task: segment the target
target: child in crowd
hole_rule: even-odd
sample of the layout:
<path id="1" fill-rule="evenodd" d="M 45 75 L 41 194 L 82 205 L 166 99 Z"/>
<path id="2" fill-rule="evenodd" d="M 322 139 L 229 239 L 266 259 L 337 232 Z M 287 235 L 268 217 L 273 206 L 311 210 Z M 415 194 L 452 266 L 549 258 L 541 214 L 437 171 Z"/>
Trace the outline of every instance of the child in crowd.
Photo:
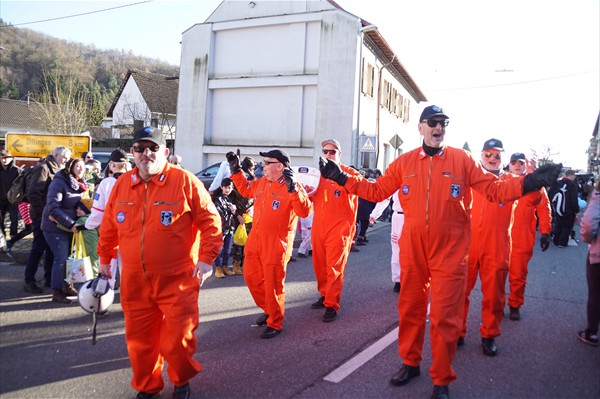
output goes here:
<path id="1" fill-rule="evenodd" d="M 224 178 L 221 182 L 220 187 L 213 192 L 212 199 L 221 217 L 222 224 L 223 244 L 218 256 L 214 262 L 215 270 L 214 274 L 217 279 L 236 274 L 230 270 L 228 265 L 231 248 L 234 229 L 234 220 L 236 217 L 237 208 L 234 204 L 235 197 L 234 194 L 234 184 L 230 178 Z"/>

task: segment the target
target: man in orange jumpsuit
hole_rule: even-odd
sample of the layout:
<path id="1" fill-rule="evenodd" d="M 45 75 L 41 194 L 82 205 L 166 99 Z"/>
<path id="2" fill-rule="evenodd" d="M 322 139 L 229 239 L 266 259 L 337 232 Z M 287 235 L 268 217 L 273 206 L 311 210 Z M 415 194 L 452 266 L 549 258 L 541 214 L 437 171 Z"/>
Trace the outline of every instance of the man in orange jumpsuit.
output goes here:
<path id="1" fill-rule="evenodd" d="M 512 200 L 499 203 L 489 201 L 483 194 L 472 191 L 471 220 L 472 239 L 469 251 L 467 285 L 462 332 L 457 345 L 461 346 L 464 342 L 464 337 L 466 333 L 467 319 L 470 301 L 469 297 L 479 275 L 481 280 L 482 304 L 480 329 L 483 353 L 487 356 L 494 356 L 498 353 L 494 338 L 501 334 L 500 325 L 506 300 L 505 289 L 509 266 L 509 260 L 511 248 L 510 231 L 513 221 L 513 210 L 516 204 Z M 504 180 L 511 180 L 513 176 L 502 172 L 502 161 L 503 143 L 497 139 L 490 139 L 485 142 L 481 154 L 481 163 L 484 169 Z"/>
<path id="2" fill-rule="evenodd" d="M 125 334 L 129 356 L 133 372 L 132 387 L 139 391 L 137 398 L 151 398 L 163 389 L 162 371 L 165 360 L 168 364 L 168 376 L 175 386 L 174 399 L 190 398 L 189 380 L 201 370 L 201 365 L 193 357 L 197 347 L 195 332 L 199 320 L 198 297 L 201 282 L 198 274 L 212 270 L 211 266 L 222 245 L 220 218 L 208 192 L 194 175 L 167 162 L 169 151 L 166 147 L 163 133 L 151 127 L 136 130 L 132 150 L 136 168 L 122 175 L 116 182 L 107 205 L 101 226 L 98 253 L 100 257 L 99 273 L 111 277 L 109 264 L 119 248 L 122 260 L 120 297 L 125 319 Z"/>
<path id="3" fill-rule="evenodd" d="M 310 308 L 317 309 L 325 308 L 322 320 L 326 322 L 334 321 L 339 310 L 346 264 L 356 229 L 355 223 L 358 204 L 358 197 L 348 193 L 346 189 L 335 182 L 321 177 L 316 193 L 312 199 L 314 206 L 314 214 L 312 238 L 313 252 L 313 266 L 317 282 L 317 288 L 321 296 Z M 322 142 L 322 156 L 337 163 L 343 171 L 351 175 L 359 175 L 358 171 L 340 163 L 342 151 L 340 143 L 334 139 L 328 139 Z"/>
<path id="4" fill-rule="evenodd" d="M 524 302 L 524 294 L 526 286 L 528 270 L 528 263 L 532 256 L 535 243 L 536 231 L 536 222 L 539 221 L 540 236 L 540 246 L 543 252 L 547 250 L 550 242 L 549 237 L 551 230 L 551 208 L 545 187 L 538 191 L 529 193 L 518 200 L 517 206 L 514 212 L 514 223 L 511 231 L 512 247 L 509 268 L 509 276 L 510 292 L 508 303 L 510 311 L 509 318 L 513 320 L 520 320 L 520 309 Z M 521 153 L 516 153 L 510 157 L 509 171 L 516 176 L 526 175 L 527 171 L 527 161 L 525 155 Z"/>
<path id="5" fill-rule="evenodd" d="M 448 118 L 439 106 L 432 105 L 424 109 L 419 120 L 418 129 L 423 138 L 423 146 L 399 156 L 384 173 L 374 184 L 361 177 L 348 175 L 333 161 L 320 159 L 320 168 L 322 176 L 343 185 L 349 192 L 372 201 L 378 202 L 392 195 L 396 190 L 400 190 L 400 201 L 406 218 L 400 242 L 401 288 L 398 302 L 399 318 L 399 354 L 404 359 L 401 368 L 391 379 L 392 384 L 401 386 L 420 374 L 421 355 L 425 332 L 428 301 L 431 292 L 430 335 L 433 362 L 430 371 L 434 385 L 433 398 L 448 398 L 448 384 L 457 378 L 451 366 L 462 325 L 467 272 L 467 258 L 470 241 L 470 216 L 469 187 L 485 195 L 490 201 L 501 202 L 518 198 L 525 192 L 534 191 L 556 178 L 562 165 L 548 165 L 525 177 L 502 181 L 492 174 L 485 172 L 472 156 L 463 150 L 452 148 L 443 144 Z"/>
<path id="6" fill-rule="evenodd" d="M 311 210 L 311 204 L 307 194 L 303 187 L 294 181 L 293 172 L 290 166 L 290 158 L 286 152 L 277 149 L 260 153 L 263 158 L 263 177 L 249 182 L 241 171 L 239 157 L 231 151 L 226 155 L 230 168 L 232 180 L 242 196 L 254 199 L 254 208 L 253 225 L 245 246 L 244 279 L 256 304 L 265 313 L 255 322 L 259 325 L 267 324 L 266 328 L 261 334 L 261 338 L 266 339 L 275 337 L 281 332 L 285 310 L 285 292 L 284 285 L 287 265 L 292 254 L 294 234 L 296 228 L 298 217 L 307 217 Z"/>

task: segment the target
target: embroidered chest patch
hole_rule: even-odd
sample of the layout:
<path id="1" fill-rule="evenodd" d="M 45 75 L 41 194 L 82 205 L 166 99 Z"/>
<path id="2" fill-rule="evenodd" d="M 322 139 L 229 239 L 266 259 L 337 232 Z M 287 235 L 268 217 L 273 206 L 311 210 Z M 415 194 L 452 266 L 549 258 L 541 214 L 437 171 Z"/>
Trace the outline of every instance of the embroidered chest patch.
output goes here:
<path id="1" fill-rule="evenodd" d="M 119 211 L 116 216 L 116 220 L 118 223 L 122 223 L 124 222 L 126 217 L 124 212 L 123 211 Z"/>
<path id="2" fill-rule="evenodd" d="M 334 189 L 334 196 L 335 198 L 339 198 L 341 195 L 341 191 L 336 189 L 335 191 Z"/>
<path id="3" fill-rule="evenodd" d="M 403 185 L 402 187 L 402 191 L 403 195 L 407 195 L 409 192 L 409 186 L 407 185 Z"/>
<path id="4" fill-rule="evenodd" d="M 161 211 L 160 216 L 160 221 L 164 226 L 168 226 L 172 223 L 173 219 L 173 212 L 171 211 Z"/>
<path id="5" fill-rule="evenodd" d="M 280 206 L 280 201 L 278 200 L 274 200 L 272 203 L 272 209 L 274 210 L 278 210 Z"/>
<path id="6" fill-rule="evenodd" d="M 450 189 L 450 193 L 453 198 L 456 198 L 460 196 L 461 190 L 461 186 L 458 184 L 451 184 Z"/>

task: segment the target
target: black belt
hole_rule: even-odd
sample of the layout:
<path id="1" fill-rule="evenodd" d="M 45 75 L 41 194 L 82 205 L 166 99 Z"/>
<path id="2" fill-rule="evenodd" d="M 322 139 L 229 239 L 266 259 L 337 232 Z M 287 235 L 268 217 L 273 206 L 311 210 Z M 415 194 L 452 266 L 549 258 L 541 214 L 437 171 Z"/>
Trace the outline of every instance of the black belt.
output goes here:
<path id="1" fill-rule="evenodd" d="M 396 211 L 396 213 L 400 214 L 404 214 L 403 213 L 402 211 Z"/>

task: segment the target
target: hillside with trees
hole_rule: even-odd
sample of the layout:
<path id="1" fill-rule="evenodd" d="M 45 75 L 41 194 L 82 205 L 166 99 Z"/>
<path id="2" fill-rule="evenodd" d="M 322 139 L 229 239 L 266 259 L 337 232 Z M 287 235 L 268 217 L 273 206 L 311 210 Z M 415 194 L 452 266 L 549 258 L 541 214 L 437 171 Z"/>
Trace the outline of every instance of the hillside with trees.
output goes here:
<path id="1" fill-rule="evenodd" d="M 65 97 L 85 106 L 85 113 L 88 125 L 98 126 L 107 112 L 128 70 L 132 69 L 172 76 L 178 76 L 179 68 L 159 60 L 134 55 L 131 51 L 115 50 L 100 50 L 93 46 L 55 38 L 29 29 L 15 27 L 0 20 L 0 96 L 18 100 L 28 99 L 42 103 L 58 104 L 65 101 Z"/>

